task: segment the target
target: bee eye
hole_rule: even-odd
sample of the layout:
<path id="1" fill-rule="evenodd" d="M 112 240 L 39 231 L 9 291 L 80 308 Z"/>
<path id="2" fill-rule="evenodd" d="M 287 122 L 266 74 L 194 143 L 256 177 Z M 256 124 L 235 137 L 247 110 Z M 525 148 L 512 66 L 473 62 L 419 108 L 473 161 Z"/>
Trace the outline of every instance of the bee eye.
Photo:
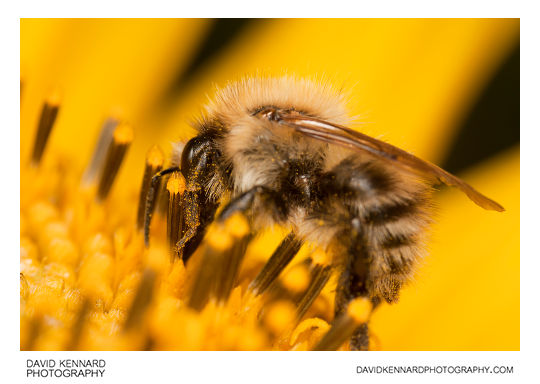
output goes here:
<path id="1" fill-rule="evenodd" d="M 200 157 L 201 154 L 207 146 L 208 142 L 207 140 L 199 136 L 197 136 L 188 141 L 185 146 L 182 153 L 181 160 L 181 168 L 182 172 L 186 177 L 185 173 L 192 168 L 192 165 L 195 160 Z"/>

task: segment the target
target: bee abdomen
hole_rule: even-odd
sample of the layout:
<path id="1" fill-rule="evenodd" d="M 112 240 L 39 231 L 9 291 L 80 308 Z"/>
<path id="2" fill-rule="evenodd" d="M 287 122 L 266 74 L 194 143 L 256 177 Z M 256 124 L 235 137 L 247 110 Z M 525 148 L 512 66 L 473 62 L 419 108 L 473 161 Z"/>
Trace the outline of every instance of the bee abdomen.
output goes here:
<path id="1" fill-rule="evenodd" d="M 427 211 L 427 203 L 425 199 L 407 199 L 397 203 L 383 205 L 367 210 L 363 217 L 363 223 L 366 229 L 366 240 L 371 251 L 372 262 L 370 268 L 370 275 L 373 282 L 372 289 L 372 295 L 381 297 L 390 302 L 397 301 L 400 287 L 410 280 L 419 261 L 424 256 L 423 238 L 429 221 Z"/>
<path id="2" fill-rule="evenodd" d="M 380 242 L 379 246 L 383 249 L 390 251 L 396 249 L 400 249 L 406 247 L 414 246 L 416 243 L 416 235 L 395 234 L 397 235 L 388 235 Z"/>
<path id="3" fill-rule="evenodd" d="M 410 198 L 404 200 L 387 204 L 380 204 L 376 203 L 369 206 L 364 209 L 362 220 L 365 223 L 369 225 L 384 225 L 390 222 L 394 222 L 398 220 L 417 215 L 421 213 L 423 200 L 421 199 Z"/>

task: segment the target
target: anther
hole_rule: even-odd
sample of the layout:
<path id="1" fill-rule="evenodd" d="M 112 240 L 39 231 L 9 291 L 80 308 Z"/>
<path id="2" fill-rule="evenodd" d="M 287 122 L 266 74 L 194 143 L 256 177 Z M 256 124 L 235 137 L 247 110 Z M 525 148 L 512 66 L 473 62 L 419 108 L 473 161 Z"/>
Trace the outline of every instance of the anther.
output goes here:
<path id="1" fill-rule="evenodd" d="M 330 259 L 328 255 L 325 251 L 318 247 L 317 247 L 310 256 L 311 260 L 314 265 L 329 265 L 330 263 Z"/>
<path id="2" fill-rule="evenodd" d="M 279 245 L 261 271 L 250 285 L 249 288 L 252 291 L 254 295 L 259 295 L 265 292 L 270 285 L 279 275 L 301 248 L 302 242 L 291 232 Z"/>
<path id="3" fill-rule="evenodd" d="M 20 274 L 20 298 L 24 300 L 25 300 L 28 298 L 30 290 L 27 280 L 22 272 Z"/>
<path id="4" fill-rule="evenodd" d="M 27 332 L 26 342 L 21 346 L 21 350 L 30 351 L 34 350 L 39 336 L 43 327 L 43 321 L 42 316 L 38 315 L 39 316 L 33 316 L 30 321 L 29 328 Z"/>
<path id="5" fill-rule="evenodd" d="M 233 243 L 228 252 L 221 255 L 221 265 L 219 269 L 221 275 L 217 278 L 216 295 L 219 301 L 224 302 L 227 300 L 231 292 L 247 247 L 251 238 L 250 233 L 251 233 L 248 221 L 244 214 L 237 212 L 224 221 L 223 226 L 231 237 Z"/>
<path id="6" fill-rule="evenodd" d="M 104 122 L 97 141 L 95 147 L 92 157 L 82 179 L 82 183 L 85 185 L 89 185 L 95 181 L 100 176 L 107 153 L 107 151 L 113 139 L 113 133 L 119 122 L 116 118 L 109 117 Z"/>
<path id="7" fill-rule="evenodd" d="M 303 262 L 291 268 L 280 280 L 284 288 L 286 289 L 294 295 L 301 293 L 308 288 L 310 281 L 310 272 L 307 266 Z"/>
<path id="8" fill-rule="evenodd" d="M 108 195 L 127 150 L 133 139 L 133 129 L 128 124 L 119 124 L 116 128 L 113 134 L 113 140 L 108 149 L 98 188 L 98 192 L 97 194 L 98 200 L 103 201 Z"/>
<path id="9" fill-rule="evenodd" d="M 40 163 L 43 153 L 57 116 L 60 104 L 60 96 L 56 91 L 46 100 L 43 106 L 39 122 L 34 144 L 32 155 L 32 163 L 35 167 Z"/>
<path id="10" fill-rule="evenodd" d="M 273 302 L 264 313 L 263 321 L 267 329 L 276 336 L 283 333 L 294 326 L 295 310 L 295 306 L 291 301 L 284 300 Z"/>
<path id="11" fill-rule="evenodd" d="M 130 308 L 123 328 L 125 332 L 130 330 L 142 323 L 144 315 L 148 308 L 152 300 L 153 296 L 156 277 L 156 272 L 147 268 L 144 272 L 136 294 Z"/>
<path id="12" fill-rule="evenodd" d="M 356 329 L 366 324 L 372 312 L 372 302 L 367 298 L 358 298 L 351 301 L 348 306 L 346 311 L 341 315 L 335 319 L 329 331 L 328 331 L 314 348 L 314 350 L 323 351 L 337 350 L 348 338 L 352 336 Z"/>
<path id="13" fill-rule="evenodd" d="M 76 317 L 71 330 L 71 336 L 65 349 L 69 351 L 78 349 L 79 344 L 83 331 L 86 322 L 86 318 L 90 310 L 90 301 L 86 298 L 84 298 L 77 313 Z"/>
<path id="14" fill-rule="evenodd" d="M 162 186 L 161 179 L 165 176 L 170 174 L 174 172 L 180 172 L 180 168 L 176 167 L 170 167 L 160 171 L 151 177 L 149 186 L 146 198 L 144 214 L 144 239 L 145 247 L 149 248 L 150 225 L 157 199 L 156 195 Z M 168 207 L 168 192 L 166 192 L 167 199 L 163 199 L 167 201 L 167 209 Z M 166 185 L 163 189 L 166 191 L 167 190 Z M 165 179 L 168 180 L 168 177 Z"/>
<path id="15" fill-rule="evenodd" d="M 144 222 L 146 201 L 152 177 L 163 168 L 164 155 L 161 149 L 157 146 L 153 146 L 147 153 L 144 172 L 140 192 L 137 220 L 137 229 L 142 230 L 144 226 Z M 153 213 L 153 206 L 149 214 Z"/>
<path id="16" fill-rule="evenodd" d="M 201 310 L 217 287 L 217 280 L 224 255 L 229 252 L 233 245 L 234 239 L 222 224 L 215 223 L 209 229 L 206 237 L 201 261 L 192 289 L 188 305 L 195 310 Z"/>
<path id="17" fill-rule="evenodd" d="M 327 266 L 315 265 L 311 271 L 311 281 L 308 288 L 302 297 L 299 301 L 297 307 L 297 320 L 300 321 L 307 311 L 311 306 L 314 301 L 318 296 L 328 281 L 331 275 L 331 267 Z"/>
<path id="18" fill-rule="evenodd" d="M 166 187 L 170 174 L 166 174 L 161 177 L 161 180 L 159 184 L 155 186 L 154 197 L 154 204 L 155 206 L 154 211 L 158 213 L 163 217 L 167 214 L 168 206 L 168 193 Z M 166 169 L 172 168 L 173 167 L 170 163 Z"/>
<path id="19" fill-rule="evenodd" d="M 329 264 L 329 259 L 326 253 L 319 248 L 317 248 L 311 256 L 312 263 L 310 272 L 311 280 L 307 289 L 298 302 L 297 309 L 297 320 L 300 321 L 324 287 L 328 281 L 331 275 L 331 267 Z"/>
<path id="20" fill-rule="evenodd" d="M 169 204 L 167 218 L 167 236 L 171 253 L 171 261 L 176 256 L 182 257 L 180 255 L 176 255 L 176 245 L 181 236 L 182 220 L 182 198 L 186 187 L 184 178 L 180 172 L 174 172 L 170 177 L 167 183 L 167 188 Z"/>
<path id="21" fill-rule="evenodd" d="M 246 217 L 241 212 L 237 212 L 225 220 L 224 224 L 230 234 L 235 238 L 242 238 L 250 233 L 250 229 L 248 221 Z"/>

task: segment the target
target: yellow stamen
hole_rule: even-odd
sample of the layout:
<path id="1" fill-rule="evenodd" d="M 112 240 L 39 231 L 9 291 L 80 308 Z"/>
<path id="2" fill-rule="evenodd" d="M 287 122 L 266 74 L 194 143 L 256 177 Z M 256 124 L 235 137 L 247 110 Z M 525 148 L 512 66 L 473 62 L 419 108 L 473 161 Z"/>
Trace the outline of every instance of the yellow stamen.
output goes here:
<path id="1" fill-rule="evenodd" d="M 180 238 L 183 218 L 182 215 L 183 210 L 182 203 L 182 197 L 186 187 L 184 178 L 180 172 L 174 172 L 169 179 L 167 183 L 167 189 L 169 196 L 169 206 L 167 218 L 167 235 L 171 252 L 171 258 L 173 258 L 176 253 L 176 245 Z"/>
<path id="2" fill-rule="evenodd" d="M 364 323 L 368 321 L 369 317 L 371 314 L 373 305 L 370 299 L 364 298 L 359 298 L 352 300 L 347 309 L 347 314 L 358 324 Z"/>
<path id="3" fill-rule="evenodd" d="M 327 322 L 321 319 L 317 318 L 311 318 L 303 321 L 296 327 L 292 334 L 290 338 L 290 344 L 293 345 L 299 342 L 299 336 L 303 333 L 307 331 L 313 331 L 315 329 L 320 336 L 326 332 L 327 332 L 330 326 Z"/>
<path id="4" fill-rule="evenodd" d="M 300 320 L 305 314 L 322 290 L 328 281 L 330 277 L 331 273 L 331 266 L 323 264 L 313 263 L 310 273 L 310 279 L 309 286 L 302 297 L 298 302 L 297 313 L 297 319 Z"/>
<path id="5" fill-rule="evenodd" d="M 32 162 L 34 166 L 39 164 L 49 137 L 56 119 L 59 110 L 60 102 L 60 96 L 58 91 L 54 91 L 46 100 L 42 109 L 37 132 L 35 139 L 32 155 Z"/>
<path id="6" fill-rule="evenodd" d="M 98 188 L 98 200 L 104 200 L 107 196 L 111 188 L 126 152 L 133 139 L 133 129 L 127 124 L 124 123 L 117 126 L 113 134 L 113 140 L 108 150 Z"/>
<path id="7" fill-rule="evenodd" d="M 292 302 L 283 300 L 281 300 L 271 304 L 267 310 L 264 316 L 264 324 L 272 333 L 277 335 L 281 334 L 294 325 L 294 321 L 296 312 L 296 308 Z"/>
<path id="8" fill-rule="evenodd" d="M 372 309 L 372 305 L 369 299 L 365 298 L 356 298 L 349 303 L 346 311 L 341 315 L 335 319 L 330 329 L 314 348 L 316 350 L 337 350 L 357 329 L 368 321 Z"/>
<path id="9" fill-rule="evenodd" d="M 172 174 L 167 183 L 167 191 L 171 194 L 180 194 L 184 192 L 186 187 L 185 180 L 181 173 L 177 172 L 176 172 Z"/>
<path id="10" fill-rule="evenodd" d="M 225 253 L 230 250 L 233 245 L 233 238 L 222 224 L 218 223 L 214 223 L 209 229 L 204 241 L 200 262 L 197 267 L 198 269 L 193 285 L 188 303 L 190 307 L 197 310 L 201 310 L 206 304 L 211 295 L 216 293 L 216 289 L 221 285 L 220 276 L 223 258 L 227 256 Z"/>
<path id="11" fill-rule="evenodd" d="M 292 268 L 285 274 L 281 280 L 284 287 L 293 293 L 299 293 L 305 290 L 308 286 L 310 282 L 310 274 L 308 268 L 303 264 L 299 264 Z"/>
<path id="12" fill-rule="evenodd" d="M 214 224 L 216 225 L 212 225 L 209 231 L 209 236 L 207 236 L 207 244 L 217 251 L 224 251 L 229 249 L 232 245 L 233 241 L 231 236 L 228 230 L 223 226 L 219 224 Z"/>
<path id="13" fill-rule="evenodd" d="M 120 145 L 125 144 L 123 145 L 130 144 L 133 140 L 134 136 L 132 127 L 126 123 L 122 123 L 118 125 L 113 134 L 113 136 L 114 142 L 118 143 Z"/>
<path id="14" fill-rule="evenodd" d="M 247 246 L 251 239 L 250 232 L 250 227 L 247 218 L 241 212 L 237 212 L 225 220 L 224 224 L 218 224 L 223 227 L 231 237 L 231 244 L 230 249 L 221 256 L 221 260 L 219 268 L 220 272 L 217 276 L 216 295 L 219 301 L 223 303 L 228 299 L 232 290 L 240 268 L 241 263 L 244 257 Z"/>
<path id="15" fill-rule="evenodd" d="M 169 269 L 170 265 L 170 259 L 167 252 L 165 248 L 161 246 L 157 245 L 151 247 L 146 254 L 146 257 L 144 261 L 146 266 L 151 269 L 158 273 L 163 274 Z"/>
<path id="16" fill-rule="evenodd" d="M 114 260 L 111 255 L 103 253 L 94 253 L 85 257 L 82 262 L 79 274 L 79 285 L 83 294 L 88 297 L 104 310 L 108 309 L 112 301 L 114 294 L 112 287 L 114 267 Z"/>
<path id="17" fill-rule="evenodd" d="M 90 309 L 90 305 L 88 300 L 83 300 L 78 311 L 74 322 L 72 328 L 71 332 L 71 336 L 67 344 L 65 349 L 69 351 L 70 350 L 74 350 L 78 349 L 78 348 L 83 330 L 86 323 L 86 318 Z"/>
<path id="18" fill-rule="evenodd" d="M 29 294 L 30 289 L 27 281 L 23 273 L 20 273 L 20 298 L 24 300 L 26 300 Z"/>
<path id="19" fill-rule="evenodd" d="M 59 89 L 54 89 L 49 95 L 46 100 L 46 103 L 54 107 L 58 107 L 60 106 L 61 98 L 61 94 Z"/>
<path id="20" fill-rule="evenodd" d="M 159 167 L 163 166 L 164 162 L 164 156 L 163 152 L 159 146 L 156 145 L 151 147 L 147 154 L 146 159 L 146 164 L 147 164 L 152 167 Z"/>
<path id="21" fill-rule="evenodd" d="M 156 277 L 156 273 L 150 269 L 146 269 L 143 274 L 142 280 L 140 284 L 126 319 L 124 326 L 124 331 L 128 331 L 133 328 L 142 323 L 146 310 L 152 300 L 154 292 L 154 288 Z"/>
<path id="22" fill-rule="evenodd" d="M 108 149 L 113 139 L 113 133 L 118 124 L 118 120 L 114 117 L 110 117 L 105 120 L 102 126 L 99 136 L 97 140 L 93 154 L 88 166 L 83 176 L 83 184 L 87 186 L 93 183 L 101 173 L 106 157 Z"/>
<path id="23" fill-rule="evenodd" d="M 236 213 L 227 218 L 224 224 L 227 229 L 232 236 L 236 238 L 240 238 L 249 234 L 250 230 L 249 224 L 247 219 L 244 214 L 240 212 L 236 212 Z"/>
<path id="24" fill-rule="evenodd" d="M 137 228 L 142 231 L 144 224 L 144 218 L 147 198 L 152 178 L 155 174 L 161 170 L 164 162 L 164 155 L 161 149 L 157 146 L 151 147 L 146 156 L 145 166 L 140 192 L 137 219 Z M 153 214 L 153 205 L 150 214 Z"/>
<path id="25" fill-rule="evenodd" d="M 330 263 L 330 258 L 328 254 L 323 250 L 319 247 L 317 247 L 313 253 L 311 255 L 312 262 L 315 264 L 324 265 L 329 265 Z"/>
<path id="26" fill-rule="evenodd" d="M 254 280 L 250 285 L 249 288 L 251 290 L 257 295 L 264 293 L 298 252 L 300 250 L 302 243 L 297 239 L 292 231 L 280 244 Z"/>

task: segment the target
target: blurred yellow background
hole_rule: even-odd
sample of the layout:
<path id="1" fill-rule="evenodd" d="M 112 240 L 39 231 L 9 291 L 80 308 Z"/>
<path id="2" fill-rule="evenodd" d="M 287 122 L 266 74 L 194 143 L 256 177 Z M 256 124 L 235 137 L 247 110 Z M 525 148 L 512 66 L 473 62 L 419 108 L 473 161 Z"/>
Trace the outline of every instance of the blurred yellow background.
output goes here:
<path id="1" fill-rule="evenodd" d="M 162 108 L 163 97 L 179 69 L 185 68 L 210 27 L 211 19 L 21 19 L 21 78 L 23 82 L 21 109 L 21 161 L 28 159 L 42 102 L 52 89 L 59 89 L 62 95 L 61 110 L 48 146 L 72 154 L 82 166 L 89 160 L 95 139 L 105 118 L 113 113 L 133 123 L 136 138 L 119 175 L 118 185 L 139 186 L 144 154 L 155 142 L 168 151 L 172 141 L 191 137 L 194 133 L 188 123 L 199 114 L 213 87 L 249 74 L 289 74 L 327 78 L 350 92 L 349 110 L 359 123 L 355 127 L 372 136 L 386 140 L 423 158 L 436 163 L 443 159 L 460 124 L 483 88 L 519 38 L 519 19 L 288 19 L 262 20 L 251 25 L 210 63 L 199 71 L 172 101 L 172 108 Z M 432 233 L 431 252 L 412 284 L 403 291 L 400 304 L 383 306 L 373 315 L 372 329 L 384 350 L 519 350 L 519 151 L 518 146 L 489 160 L 460 176 L 508 210 L 502 214 L 482 210 L 456 190 L 446 190 L 436 198 L 440 207 Z"/>

